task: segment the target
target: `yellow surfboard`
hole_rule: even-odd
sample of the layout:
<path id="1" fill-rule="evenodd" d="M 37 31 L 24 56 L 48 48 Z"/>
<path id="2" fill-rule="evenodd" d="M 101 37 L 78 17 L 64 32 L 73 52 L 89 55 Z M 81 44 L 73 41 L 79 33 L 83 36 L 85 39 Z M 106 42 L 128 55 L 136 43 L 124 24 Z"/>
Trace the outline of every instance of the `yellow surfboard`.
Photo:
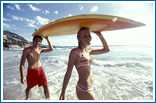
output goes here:
<path id="1" fill-rule="evenodd" d="M 33 35 L 47 36 L 62 35 L 66 35 L 77 34 L 78 30 L 82 27 L 86 27 L 90 28 L 90 31 L 106 31 L 117 30 L 121 29 L 132 28 L 141 26 L 145 25 L 145 24 L 132 20 L 126 18 L 115 16 L 107 15 L 91 14 L 87 14 L 85 15 L 81 15 L 68 17 L 60 19 L 57 20 L 49 23 L 43 26 L 33 33 Z"/>

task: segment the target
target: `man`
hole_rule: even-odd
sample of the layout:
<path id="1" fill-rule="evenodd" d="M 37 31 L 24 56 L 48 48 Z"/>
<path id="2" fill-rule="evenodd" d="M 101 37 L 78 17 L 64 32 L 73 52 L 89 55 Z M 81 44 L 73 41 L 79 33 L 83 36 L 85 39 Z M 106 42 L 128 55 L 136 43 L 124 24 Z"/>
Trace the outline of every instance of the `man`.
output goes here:
<path id="1" fill-rule="evenodd" d="M 23 53 L 21 58 L 20 67 L 20 74 L 21 80 L 20 80 L 22 84 L 24 84 L 23 71 L 26 59 L 28 63 L 28 70 L 26 80 L 27 78 L 27 87 L 25 91 L 26 95 L 26 101 L 29 97 L 29 93 L 31 89 L 32 88 L 37 85 L 39 86 L 43 86 L 44 92 L 46 99 L 50 99 L 49 91 L 47 81 L 47 79 L 43 69 L 42 65 L 40 61 L 40 54 L 43 52 L 49 52 L 53 50 L 49 40 L 48 37 L 45 37 L 46 41 L 47 39 L 48 44 L 48 48 L 41 48 L 40 45 L 42 41 L 42 37 L 40 36 L 34 36 L 33 38 L 33 42 L 32 46 L 31 46 L 24 48 Z"/>

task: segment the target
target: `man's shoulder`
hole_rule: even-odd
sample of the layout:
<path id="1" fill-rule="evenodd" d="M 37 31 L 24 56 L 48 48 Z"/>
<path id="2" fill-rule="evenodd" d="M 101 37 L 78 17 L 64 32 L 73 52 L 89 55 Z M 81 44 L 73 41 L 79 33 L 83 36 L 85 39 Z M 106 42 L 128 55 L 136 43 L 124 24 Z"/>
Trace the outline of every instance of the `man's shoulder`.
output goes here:
<path id="1" fill-rule="evenodd" d="M 24 51 L 25 51 L 25 52 L 30 50 L 32 46 L 28 46 L 30 47 L 26 47 L 22 50 Z"/>

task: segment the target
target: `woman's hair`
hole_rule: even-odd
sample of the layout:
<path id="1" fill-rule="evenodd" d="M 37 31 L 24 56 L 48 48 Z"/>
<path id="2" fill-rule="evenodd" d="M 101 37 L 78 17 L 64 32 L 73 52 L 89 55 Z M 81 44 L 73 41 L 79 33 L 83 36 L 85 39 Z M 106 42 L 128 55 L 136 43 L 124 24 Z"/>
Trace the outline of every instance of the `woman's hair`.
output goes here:
<path id="1" fill-rule="evenodd" d="M 33 43 L 36 38 L 42 39 L 41 40 L 42 42 L 43 38 L 41 36 L 37 35 L 36 34 L 33 38 Z"/>
<path id="2" fill-rule="evenodd" d="M 85 30 L 89 30 L 89 28 L 87 27 L 81 27 L 78 32 L 77 34 L 78 44 L 79 49 L 80 47 L 80 31 Z"/>
<path id="3" fill-rule="evenodd" d="M 78 32 L 77 35 L 78 40 L 79 39 L 80 33 L 80 31 L 85 30 L 89 30 L 89 28 L 87 27 L 81 27 Z"/>

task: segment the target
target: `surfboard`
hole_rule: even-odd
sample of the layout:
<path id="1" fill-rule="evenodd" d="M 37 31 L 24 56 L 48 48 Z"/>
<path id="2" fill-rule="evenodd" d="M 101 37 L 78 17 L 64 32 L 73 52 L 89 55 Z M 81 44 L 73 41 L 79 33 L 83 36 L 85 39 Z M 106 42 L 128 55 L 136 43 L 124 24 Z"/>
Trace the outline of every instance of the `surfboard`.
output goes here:
<path id="1" fill-rule="evenodd" d="M 34 32 L 33 35 L 47 36 L 62 35 L 66 35 L 77 34 L 78 30 L 82 27 L 87 27 L 91 30 L 89 31 L 109 31 L 123 29 L 132 28 L 142 26 L 146 24 L 144 24 L 136 21 L 121 17 L 117 16 L 106 15 L 94 14 L 87 14 L 85 15 L 79 15 L 75 16 L 67 17 L 50 22 L 49 23 L 44 25 Z"/>

